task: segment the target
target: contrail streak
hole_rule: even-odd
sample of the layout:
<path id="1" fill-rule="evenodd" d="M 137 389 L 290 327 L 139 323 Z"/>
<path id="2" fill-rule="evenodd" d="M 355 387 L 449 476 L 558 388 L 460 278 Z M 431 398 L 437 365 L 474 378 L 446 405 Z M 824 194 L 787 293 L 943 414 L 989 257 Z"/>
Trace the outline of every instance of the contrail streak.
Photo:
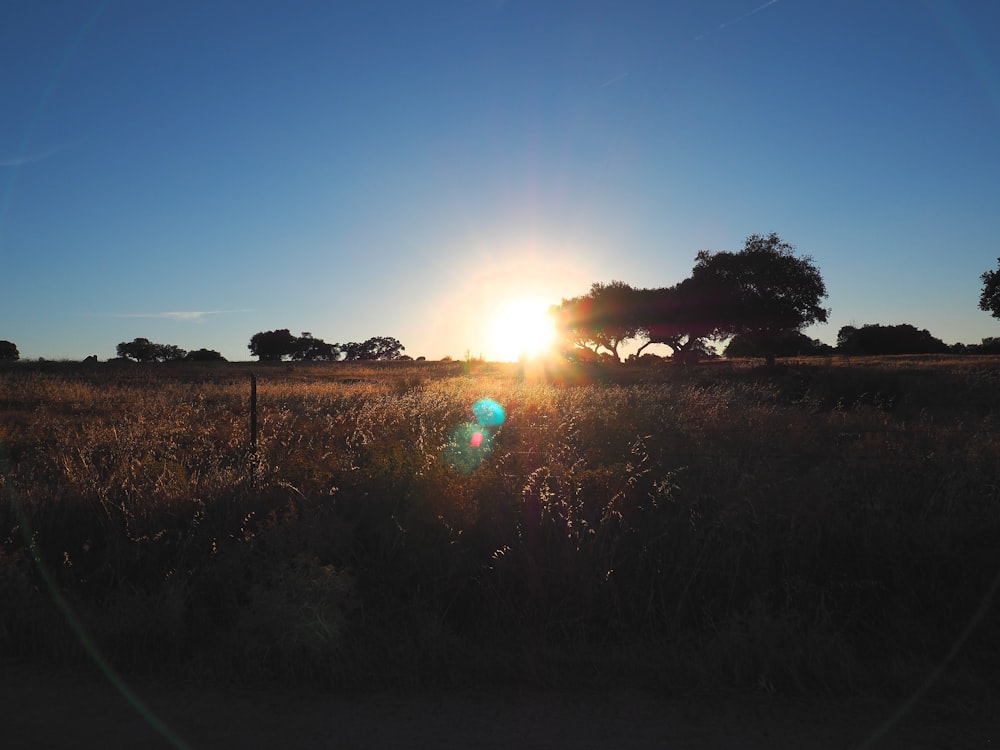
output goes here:
<path id="1" fill-rule="evenodd" d="M 769 0 L 738 17 L 730 21 L 725 22 L 719 25 L 714 31 L 716 32 L 738 23 L 758 13 L 779 2 L 779 0 Z M 708 34 L 714 32 L 706 32 L 695 37 L 695 41 L 705 38 Z"/>
<path id="2" fill-rule="evenodd" d="M 606 88 L 620 81 L 628 76 L 628 72 L 622 73 L 606 81 L 598 87 L 602 89 Z"/>
<path id="3" fill-rule="evenodd" d="M 223 314 L 250 312 L 250 310 L 213 310 L 209 311 L 171 311 L 148 313 L 91 313 L 88 317 L 140 318 L 150 318 L 200 322 L 205 316 Z"/>

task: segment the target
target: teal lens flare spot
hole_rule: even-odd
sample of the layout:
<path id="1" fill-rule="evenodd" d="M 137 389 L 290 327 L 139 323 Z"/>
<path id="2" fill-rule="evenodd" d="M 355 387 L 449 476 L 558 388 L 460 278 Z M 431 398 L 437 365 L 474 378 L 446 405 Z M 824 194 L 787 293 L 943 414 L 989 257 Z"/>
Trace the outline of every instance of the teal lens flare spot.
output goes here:
<path id="1" fill-rule="evenodd" d="M 465 474 L 470 474 L 476 470 L 494 450 L 494 442 L 505 419 L 505 412 L 502 406 L 492 399 L 480 399 L 473 404 L 472 409 L 474 421 L 457 426 L 451 432 L 443 452 L 445 460 L 456 470 Z"/>
<path id="2" fill-rule="evenodd" d="M 473 404 L 472 410 L 478 424 L 485 427 L 498 427 L 503 424 L 505 417 L 505 412 L 503 407 L 498 403 L 491 399 L 481 399 Z"/>

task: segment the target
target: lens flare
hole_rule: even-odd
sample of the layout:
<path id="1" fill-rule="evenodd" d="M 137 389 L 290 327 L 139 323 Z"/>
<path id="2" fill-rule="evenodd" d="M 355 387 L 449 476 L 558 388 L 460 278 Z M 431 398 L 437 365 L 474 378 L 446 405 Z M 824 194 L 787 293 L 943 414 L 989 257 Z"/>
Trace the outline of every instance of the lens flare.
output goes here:
<path id="1" fill-rule="evenodd" d="M 492 452 L 497 434 L 506 417 L 505 409 L 494 400 L 486 398 L 476 401 L 471 408 L 475 422 L 466 422 L 453 429 L 443 451 L 444 459 L 456 470 L 465 474 L 470 474 L 480 466 Z"/>
<path id="2" fill-rule="evenodd" d="M 453 469 L 464 474 L 470 474 L 477 469 L 492 452 L 493 438 L 489 430 L 473 423 L 464 423 L 453 429 L 443 451 L 443 457 Z"/>
<path id="3" fill-rule="evenodd" d="M 484 427 L 498 427 L 503 424 L 505 417 L 505 411 L 501 405 L 495 401 L 487 398 L 488 399 L 481 399 L 474 403 L 472 408 L 473 414 L 479 424 Z"/>

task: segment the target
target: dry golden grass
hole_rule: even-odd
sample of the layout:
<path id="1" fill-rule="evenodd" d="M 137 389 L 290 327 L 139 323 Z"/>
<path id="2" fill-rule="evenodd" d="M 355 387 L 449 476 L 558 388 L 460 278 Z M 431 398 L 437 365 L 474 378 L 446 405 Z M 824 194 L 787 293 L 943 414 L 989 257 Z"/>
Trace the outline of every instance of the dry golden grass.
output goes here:
<path id="1" fill-rule="evenodd" d="M 22 363 L 0 370 L 0 442 L 4 499 L 0 511 L 0 594 L 5 600 L 0 643 L 14 652 L 83 660 L 82 631 L 121 669 L 192 669 L 233 678 L 336 684 L 577 679 L 583 674 L 676 686 L 711 685 L 805 693 L 908 686 L 945 660 L 966 681 L 981 680 L 997 663 L 989 644 L 1000 627 L 987 599 L 996 585 L 995 551 L 1000 540 L 1000 359 L 983 357 L 840 359 L 786 361 L 772 371 L 747 363 L 578 369 L 473 363 L 288 364 L 125 367 Z M 468 443 L 473 403 L 484 397 L 503 404 L 507 421 L 477 448 Z M 249 450 L 249 374 L 258 377 L 259 427 L 257 451 Z"/>

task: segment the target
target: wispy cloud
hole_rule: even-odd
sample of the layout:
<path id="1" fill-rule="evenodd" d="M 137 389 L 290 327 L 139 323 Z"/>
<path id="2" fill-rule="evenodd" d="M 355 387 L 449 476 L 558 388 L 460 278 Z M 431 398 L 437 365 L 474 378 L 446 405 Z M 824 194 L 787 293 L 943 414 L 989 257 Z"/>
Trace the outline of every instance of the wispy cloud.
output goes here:
<path id="1" fill-rule="evenodd" d="M 766 0 L 768 1 L 758 6 L 738 17 L 729 21 L 720 24 L 714 31 L 701 34 L 695 37 L 695 41 L 701 40 L 711 33 L 714 33 L 736 24 L 776 4 L 780 0 Z"/>
<path id="2" fill-rule="evenodd" d="M 142 313 L 92 313 L 86 314 L 90 317 L 133 318 L 140 318 L 163 319 L 190 322 L 202 322 L 207 316 L 251 312 L 250 308 L 240 310 L 221 310 L 199 311 L 173 311 Z"/>
<path id="3" fill-rule="evenodd" d="M 35 152 L 28 154 L 24 154 L 14 157 L 4 158 L 0 158 L 0 167 L 17 167 L 32 163 L 38 162 L 46 159 L 63 150 L 65 146 L 60 146 L 41 151 Z"/>

